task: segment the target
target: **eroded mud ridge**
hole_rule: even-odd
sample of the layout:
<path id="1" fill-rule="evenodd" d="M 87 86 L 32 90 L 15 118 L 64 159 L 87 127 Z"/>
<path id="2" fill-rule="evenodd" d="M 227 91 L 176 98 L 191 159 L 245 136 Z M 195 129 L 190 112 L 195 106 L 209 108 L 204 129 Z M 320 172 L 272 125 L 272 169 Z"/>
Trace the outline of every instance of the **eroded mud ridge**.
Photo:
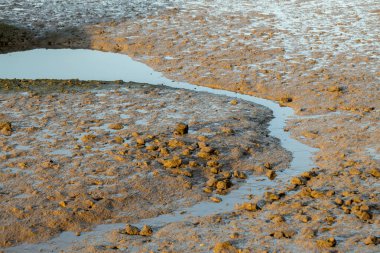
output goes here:
<path id="1" fill-rule="evenodd" d="M 0 241 L 2 248 L 21 243 L 45 240 L 63 231 L 79 232 L 90 229 L 93 225 L 112 222 L 132 222 L 175 210 L 212 196 L 216 199 L 219 194 L 227 194 L 230 189 L 236 187 L 251 174 L 263 174 L 286 168 L 291 155 L 279 145 L 278 141 L 268 136 L 267 125 L 272 113 L 264 107 L 213 95 L 132 83 L 80 82 L 76 80 L 61 81 L 47 80 L 2 80 L 0 85 L 1 121 L 1 151 L 0 161 L 1 173 L 1 232 Z"/>

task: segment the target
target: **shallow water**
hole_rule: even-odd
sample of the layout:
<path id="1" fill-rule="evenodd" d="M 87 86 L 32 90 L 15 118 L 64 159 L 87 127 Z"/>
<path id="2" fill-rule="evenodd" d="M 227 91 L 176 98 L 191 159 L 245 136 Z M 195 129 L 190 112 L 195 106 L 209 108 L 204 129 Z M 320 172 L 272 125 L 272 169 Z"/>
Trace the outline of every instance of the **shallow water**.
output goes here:
<path id="1" fill-rule="evenodd" d="M 292 177 L 310 169 L 314 166 L 312 155 L 316 150 L 291 138 L 289 133 L 283 130 L 287 120 L 295 116 L 292 109 L 287 107 L 281 107 L 276 103 L 268 100 L 226 91 L 197 86 L 182 82 L 175 82 L 166 78 L 160 73 L 156 72 L 144 64 L 135 61 L 125 55 L 88 50 L 74 50 L 66 49 L 52 50 L 38 49 L 34 50 L 0 55 L 0 78 L 51 79 L 66 79 L 99 80 L 109 81 L 116 80 L 130 81 L 199 91 L 241 99 L 268 107 L 273 111 L 274 118 L 270 123 L 269 129 L 271 136 L 280 139 L 282 146 L 293 154 L 293 158 L 290 168 L 278 173 L 276 179 L 272 181 L 263 176 L 259 177 L 249 177 L 239 188 L 232 191 L 227 195 L 222 197 L 222 203 L 201 202 L 189 208 L 182 209 L 170 214 L 140 221 L 140 223 L 149 224 L 155 227 L 197 216 L 204 216 L 233 211 L 235 204 L 244 202 L 249 194 L 259 195 L 264 193 L 268 187 L 272 188 L 284 184 Z M 78 241 L 89 240 L 102 241 L 105 233 L 124 226 L 124 224 L 109 224 L 97 226 L 90 232 L 77 236 L 70 232 L 64 232 L 59 236 L 49 241 L 38 244 L 26 244 L 6 249 L 6 252 L 42 251 L 55 252 L 73 244 Z"/>

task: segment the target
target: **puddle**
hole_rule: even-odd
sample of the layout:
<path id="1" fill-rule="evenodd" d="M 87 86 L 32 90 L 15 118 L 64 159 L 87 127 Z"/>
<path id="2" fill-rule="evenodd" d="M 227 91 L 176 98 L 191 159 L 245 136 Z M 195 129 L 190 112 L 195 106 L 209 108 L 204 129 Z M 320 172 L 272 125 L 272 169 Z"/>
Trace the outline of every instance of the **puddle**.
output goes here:
<path id="1" fill-rule="evenodd" d="M 108 132 L 112 133 L 116 133 L 118 131 L 110 128 L 109 129 L 109 124 L 107 124 L 105 125 L 91 127 L 88 129 L 95 131 L 95 132 L 100 131 Z"/>
<path id="2" fill-rule="evenodd" d="M 52 155 L 60 155 L 65 156 L 72 157 L 72 155 L 73 155 L 71 151 L 67 149 L 58 149 L 50 153 Z"/>
<path id="3" fill-rule="evenodd" d="M 19 78 L 36 79 L 40 78 L 63 79 L 100 80 L 108 81 L 117 80 L 131 81 L 156 85 L 164 85 L 170 87 L 210 93 L 229 97 L 241 99 L 268 107 L 273 111 L 274 118 L 270 123 L 269 129 L 272 136 L 280 139 L 282 146 L 293 154 L 293 158 L 290 168 L 278 174 L 277 178 L 271 181 L 265 177 L 249 177 L 239 188 L 232 191 L 228 195 L 220 197 L 224 200 L 220 203 L 201 202 L 189 208 L 182 209 L 170 214 L 163 215 L 149 219 L 140 221 L 140 223 L 150 224 L 155 227 L 162 226 L 171 222 L 182 221 L 190 217 L 199 216 L 204 216 L 233 211 L 235 204 L 243 202 L 249 194 L 259 195 L 263 193 L 270 187 L 285 183 L 292 177 L 310 169 L 314 166 L 311 155 L 317 150 L 305 145 L 290 137 L 290 133 L 283 131 L 287 120 L 294 117 L 293 109 L 286 107 L 280 107 L 277 103 L 264 99 L 232 92 L 197 86 L 182 82 L 175 82 L 166 78 L 160 73 L 154 71 L 144 64 L 134 61 L 128 56 L 111 53 L 107 53 L 90 50 L 72 50 L 68 49 L 52 50 L 38 49 L 29 51 L 0 55 L 0 78 Z M 64 232 L 54 239 L 38 244 L 26 244 L 6 249 L 5 252 L 23 252 L 27 251 L 56 252 L 79 241 L 86 240 L 100 242 L 104 241 L 104 234 L 115 229 L 122 228 L 125 224 L 107 224 L 97 226 L 91 231 L 78 236 L 70 232 Z M 144 114 L 144 109 L 138 111 Z M 122 118 L 127 116 L 122 114 Z"/>
<path id="4" fill-rule="evenodd" d="M 30 150 L 31 148 L 31 146 L 23 145 L 16 145 L 15 148 L 16 149 L 24 151 Z"/>
<path id="5" fill-rule="evenodd" d="M 131 116 L 127 114 L 121 114 L 119 115 L 121 119 L 127 119 L 131 118 Z"/>
<path id="6" fill-rule="evenodd" d="M 13 168 L 5 167 L 7 168 L 2 168 L 0 171 L 1 173 L 10 174 L 18 174 L 18 173 L 22 175 L 23 174 L 28 174 L 30 175 L 34 173 L 33 171 L 29 170 L 21 169 L 17 168 Z"/>
<path id="7" fill-rule="evenodd" d="M 144 114 L 148 113 L 148 111 L 143 109 L 136 109 L 136 113 L 137 112 Z"/>
<path id="8" fill-rule="evenodd" d="M 368 148 L 366 149 L 368 153 L 372 158 L 376 160 L 380 160 L 380 153 L 374 148 Z"/>
<path id="9" fill-rule="evenodd" d="M 25 194 L 21 194 L 14 196 L 14 198 L 19 199 L 23 199 L 33 197 L 31 196 L 33 195 L 29 194 L 23 193 Z"/>
<path id="10" fill-rule="evenodd" d="M 135 124 L 138 125 L 142 125 L 146 126 L 148 124 L 148 120 L 143 119 L 135 121 Z"/>

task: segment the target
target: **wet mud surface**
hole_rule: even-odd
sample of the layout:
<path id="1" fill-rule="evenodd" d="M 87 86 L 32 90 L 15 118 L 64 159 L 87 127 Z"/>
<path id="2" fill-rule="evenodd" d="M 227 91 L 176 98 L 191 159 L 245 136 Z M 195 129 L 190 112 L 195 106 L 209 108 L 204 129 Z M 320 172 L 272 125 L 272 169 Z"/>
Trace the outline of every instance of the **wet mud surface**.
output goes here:
<path id="1" fill-rule="evenodd" d="M 111 20 L 98 18 L 105 15 L 97 6 L 84 11 L 81 6 L 68 7 L 69 13 L 81 14 L 82 18 L 62 19 L 64 2 L 57 2 L 43 8 L 50 11 L 42 15 L 34 8 L 8 0 L 0 7 L 2 22 L 29 31 L 39 40 L 30 46 L 14 35 L 5 35 L 6 40 L 15 42 L 1 52 L 18 50 L 25 47 L 74 48 L 89 48 L 126 54 L 145 63 L 173 79 L 273 99 L 296 109 L 299 117 L 289 122 L 287 128 L 295 138 L 321 150 L 314 155 L 317 166 L 316 176 L 307 181 L 302 178 L 293 182 L 301 190 L 297 193 L 277 200 L 259 211 L 239 211 L 221 216 L 198 219 L 193 222 L 175 223 L 164 227 L 147 241 L 145 237 L 128 236 L 117 233 L 110 237 L 111 245 L 123 247 L 136 242 L 136 249 L 179 251 L 190 249 L 194 252 L 212 251 L 217 242 L 231 241 L 231 246 L 227 243 L 218 245 L 215 250 L 230 249 L 232 253 L 237 249 L 295 252 L 304 249 L 314 252 L 327 251 L 350 252 L 378 252 L 379 211 L 379 156 L 379 71 L 379 34 L 380 5 L 374 1 L 303 1 L 274 3 L 270 1 L 194 1 L 188 2 L 174 1 L 169 5 L 163 0 L 158 11 L 128 19 L 119 18 L 124 9 L 108 8 Z M 78 248 L 84 251 L 115 251 L 102 245 L 90 246 L 84 244 Z M 53 37 L 50 33 L 57 29 L 56 20 L 61 20 L 64 24 Z M 37 24 L 26 20 L 37 20 L 45 25 L 38 33 Z M 118 1 L 106 1 L 115 7 Z M 225 231 L 236 231 L 236 235 Z"/>
<path id="2" fill-rule="evenodd" d="M 148 218 L 205 200 L 212 196 L 224 195 L 244 181 L 249 174 L 262 175 L 266 173 L 265 163 L 271 164 L 271 171 L 282 170 L 288 166 L 291 155 L 280 146 L 278 140 L 268 136 L 267 125 L 272 113 L 264 107 L 240 101 L 232 102 L 230 98 L 201 93 L 130 83 L 116 84 L 97 82 L 62 81 L 44 80 L 37 81 L 25 80 L 1 80 L 1 122 L 10 123 L 9 131 L 2 131 L 1 142 L 1 246 L 5 247 L 24 242 L 35 242 L 50 238 L 62 231 L 82 232 L 102 223 L 134 222 L 142 218 Z"/>

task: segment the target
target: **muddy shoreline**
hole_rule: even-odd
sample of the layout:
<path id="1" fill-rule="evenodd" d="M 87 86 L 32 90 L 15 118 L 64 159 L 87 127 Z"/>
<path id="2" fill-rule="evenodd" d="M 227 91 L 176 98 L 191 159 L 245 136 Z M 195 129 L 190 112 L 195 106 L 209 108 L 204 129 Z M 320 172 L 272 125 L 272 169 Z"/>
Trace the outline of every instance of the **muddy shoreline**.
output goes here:
<path id="1" fill-rule="evenodd" d="M 198 221 L 205 226 L 195 228 L 190 224 L 174 224 L 152 240 L 151 244 L 141 241 L 140 247 L 154 248 L 160 243 L 165 250 L 182 250 L 181 245 L 186 240 L 185 249 L 191 248 L 195 251 L 208 251 L 198 245 L 205 241 L 224 241 L 231 240 L 236 247 L 250 249 L 295 251 L 294 245 L 318 252 L 323 249 L 347 252 L 377 252 L 377 239 L 371 241 L 371 236 L 376 238 L 379 224 L 379 192 L 378 181 L 379 159 L 368 150 L 379 152 L 379 91 L 379 42 L 377 25 L 379 18 L 378 5 L 360 1 L 354 4 L 341 1 L 332 1 L 332 8 L 324 2 L 301 2 L 297 4 L 284 4 L 275 10 L 261 0 L 259 7 L 250 5 L 248 0 L 243 2 L 248 6 L 247 10 L 216 8 L 213 3 L 222 4 L 211 0 L 210 5 L 199 3 L 176 9 L 170 8 L 149 16 L 126 20 L 114 20 L 110 22 L 72 26 L 69 30 L 79 30 L 78 35 L 70 36 L 75 32 L 61 33 L 43 38 L 37 43 L 30 45 L 15 35 L 6 35 L 16 42 L 7 48 L 2 47 L 2 52 L 38 47 L 55 48 L 88 48 L 127 54 L 176 80 L 248 94 L 276 100 L 296 109 L 299 115 L 322 115 L 318 117 L 297 118 L 289 122 L 288 129 L 296 139 L 311 146 L 321 148 L 315 157 L 318 168 L 318 177 L 307 182 L 300 193 L 280 200 L 253 215 L 256 226 L 252 225 L 251 212 L 242 212 L 237 217 L 229 215 L 224 217 L 227 222 L 216 222 L 213 218 Z M 232 239 L 223 232 L 237 226 L 242 238 Z M 169 231 L 183 231 L 183 237 L 176 237 Z M 328 241 L 330 237 L 335 237 L 336 244 Z M 290 25 L 300 23 L 308 24 L 300 27 Z M 47 26 L 55 27 L 53 21 Z M 288 233 L 289 228 L 297 233 Z M 122 238 L 129 241 L 137 238 Z M 309 17 L 298 12 L 309 13 Z M 272 215 L 278 215 L 274 222 Z M 293 21 L 286 23 L 286 19 Z"/>

